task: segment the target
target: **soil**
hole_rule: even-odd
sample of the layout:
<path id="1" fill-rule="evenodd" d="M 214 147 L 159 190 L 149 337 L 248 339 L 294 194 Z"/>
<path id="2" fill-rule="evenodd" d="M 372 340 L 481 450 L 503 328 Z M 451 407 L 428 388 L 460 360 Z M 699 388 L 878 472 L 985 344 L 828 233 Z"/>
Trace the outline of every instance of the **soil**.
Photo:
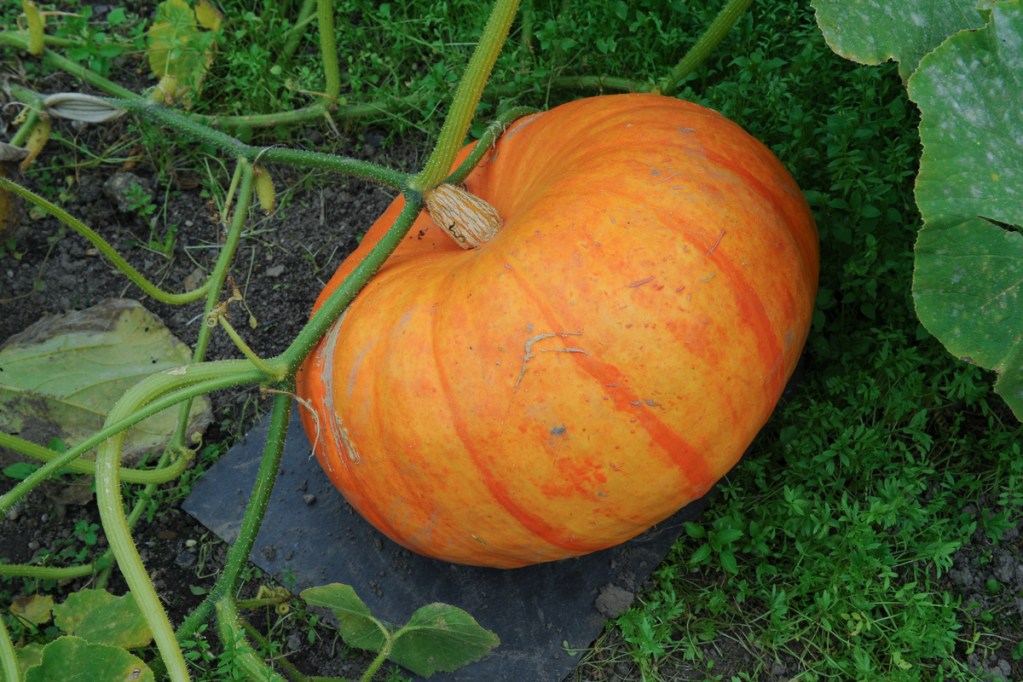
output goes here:
<path id="1" fill-rule="evenodd" d="M 273 177 L 282 201 L 274 214 L 254 221 L 242 243 L 232 275 L 245 300 L 232 306 L 232 319 L 253 349 L 265 358 L 283 350 L 298 331 L 325 280 L 391 198 L 387 192 L 366 183 L 321 175 L 314 180 L 274 168 Z M 69 146 L 53 144 L 36 163 L 36 171 L 20 179 L 30 188 L 52 197 L 60 186 L 62 206 L 110 241 L 135 267 L 168 289 L 179 291 L 211 268 L 222 229 L 203 179 L 187 168 L 184 157 L 116 164 L 68 164 Z M 150 300 L 124 279 L 84 239 L 64 231 L 57 221 L 24 208 L 21 221 L 0 238 L 12 240 L 15 252 L 0 257 L 0 344 L 45 315 L 84 309 L 112 296 L 138 298 L 183 341 L 195 340 L 202 304 L 172 307 Z M 151 520 L 142 521 L 135 534 L 138 547 L 174 622 L 195 607 L 213 584 L 223 563 L 226 547 L 180 508 L 180 499 L 162 506 Z M 947 588 L 978 614 L 993 611 L 998 619 L 1023 620 L 1023 598 L 1006 603 L 1003 595 L 1023 595 L 1023 522 L 1017 522 L 995 547 L 983 535 L 957 553 Z M 95 503 L 68 498 L 63 488 L 29 496 L 9 513 L 0 526 L 3 561 L 25 563 L 44 550 L 58 552 L 69 545 L 76 522 L 99 523 Z M 277 624 L 273 635 L 293 664 L 308 674 L 356 676 L 365 667 L 365 658 L 345 654 L 345 646 L 327 630 L 311 645 L 301 618 L 277 620 L 271 614 L 261 626 Z M 386 141 L 383 131 L 342 132 L 328 137 L 318 128 L 297 134 L 342 153 L 408 171 L 419 167 L 419 140 Z M 213 395 L 214 419 L 205 437 L 206 443 L 232 442 L 249 429 L 266 409 L 267 399 L 252 390 L 232 390 Z M 619 633 L 610 629 L 570 679 L 611 681 L 640 679 L 641 671 L 624 656 Z M 763 668 L 735 638 L 707 645 L 706 654 L 725 678 Z M 1023 669 L 1010 655 L 1013 641 L 995 652 L 963 654 L 980 679 L 1023 679 Z M 62 122 L 59 132 L 85 149 L 105 149 L 129 133 L 125 123 L 79 128 Z M 160 220 L 154 229 L 143 212 L 125 203 L 124 187 L 135 183 L 152 196 Z M 797 660 L 776 661 L 756 679 L 787 680 L 800 673 Z M 168 255 L 149 248 L 150 241 L 166 232 L 162 216 L 179 229 Z M 633 594 L 607 591 L 600 602 L 609 615 L 620 613 L 631 601 Z M 210 359 L 239 356 L 224 334 L 213 334 Z M 667 680 L 702 680 L 702 668 L 659 670 Z M 57 586 L 68 592 L 88 585 L 88 579 Z M 255 574 L 246 588 L 252 594 L 262 581 Z M 2 584 L 4 590 L 21 590 L 21 581 Z M 0 492 L 13 484 L 0 476 Z M 125 589 L 115 581 L 109 588 L 116 594 Z M 1003 587 L 996 595 L 991 580 Z"/>

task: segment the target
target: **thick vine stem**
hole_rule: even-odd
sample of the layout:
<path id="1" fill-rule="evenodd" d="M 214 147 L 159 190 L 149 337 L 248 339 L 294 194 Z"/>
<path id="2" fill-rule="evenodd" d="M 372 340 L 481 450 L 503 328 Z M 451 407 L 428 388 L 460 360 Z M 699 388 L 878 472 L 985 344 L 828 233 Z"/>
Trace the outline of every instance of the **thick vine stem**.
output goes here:
<path id="1" fill-rule="evenodd" d="M 468 156 L 443 182 L 450 184 L 461 184 L 481 161 L 484 155 L 490 151 L 498 138 L 513 122 L 525 116 L 540 111 L 531 107 L 520 106 L 511 108 L 501 113 L 485 130 Z"/>
<path id="2" fill-rule="evenodd" d="M 150 628 L 172 682 L 184 682 L 189 680 L 187 667 L 171 624 L 142 562 L 129 529 L 123 506 L 120 476 L 120 458 L 124 437 L 123 431 L 100 444 L 96 458 L 96 499 L 105 535 L 124 578 Z M 263 375 L 251 369 L 249 363 L 243 361 L 244 368 L 235 364 L 213 363 L 184 367 L 174 375 L 163 373 L 149 377 L 130 389 L 112 408 L 107 419 L 108 424 L 133 415 L 143 406 L 174 388 L 198 384 L 204 378 L 219 378 L 228 385 L 239 385 L 259 380 Z"/>
<path id="3" fill-rule="evenodd" d="M 451 107 L 443 125 L 435 147 L 428 159 L 423 171 L 410 180 L 409 189 L 423 194 L 441 183 L 448 174 L 454 158 L 463 143 L 493 66 L 502 48 L 518 8 L 519 0 L 496 0 L 479 42 L 459 83 Z"/>
<path id="4" fill-rule="evenodd" d="M 249 557 L 269 501 L 283 452 L 290 416 L 292 385 L 282 387 L 283 392 L 275 395 L 264 450 L 256 480 L 239 529 L 239 535 L 229 549 L 225 566 L 216 583 L 202 603 L 192 611 L 179 628 L 176 635 L 179 641 L 191 637 L 201 625 L 207 621 L 211 611 L 224 598 L 234 598 L 238 587 L 238 578 Z"/>
<path id="5" fill-rule="evenodd" d="M 257 383 L 266 378 L 246 360 L 228 360 L 206 363 L 189 367 L 190 373 L 183 368 L 152 375 L 132 388 L 126 397 L 145 383 L 147 390 L 159 388 L 160 392 L 146 394 L 145 406 L 132 412 L 124 418 L 111 422 L 109 416 L 105 427 L 58 457 L 49 461 L 0 497 L 0 513 L 5 512 L 27 493 L 76 459 L 135 424 L 156 413 L 173 406 L 188 398 L 208 392 L 246 383 Z M 175 373 L 170 380 L 172 384 L 168 386 L 168 374 Z"/>
<path id="6" fill-rule="evenodd" d="M 397 189 L 405 187 L 407 175 L 373 163 L 320 152 L 274 147 L 259 147 L 247 144 L 221 131 L 213 129 L 177 111 L 136 98 L 124 99 L 111 99 L 110 103 L 142 117 L 161 123 L 200 142 L 208 144 L 237 158 L 244 158 L 253 163 L 257 158 L 264 164 L 274 163 L 333 171 L 346 174 Z"/>
<path id="7" fill-rule="evenodd" d="M 198 141 L 215 147 L 236 158 L 244 158 L 254 163 L 257 158 L 262 162 L 313 168 L 346 174 L 400 190 L 407 185 L 407 175 L 382 165 L 327 153 L 279 147 L 262 147 L 246 144 L 224 132 L 210 127 L 207 117 L 181 113 L 177 111 L 148 101 L 130 92 L 118 92 L 118 97 L 105 99 L 108 104 L 169 127 Z M 12 86 L 12 91 L 19 99 L 40 103 L 44 98 L 38 93 L 20 86 Z M 286 114 L 268 115 L 265 125 L 287 123 Z M 327 112 L 326 105 L 317 103 L 316 116 L 322 116 Z M 0 32 L 0 40 L 5 34 Z M 380 108 L 373 108 L 374 113 Z"/>
<path id="8" fill-rule="evenodd" d="M 152 283 L 132 266 L 99 234 L 55 204 L 6 178 L 0 176 L 0 189 L 8 191 L 28 201 L 60 221 L 86 239 L 121 272 L 147 294 L 156 300 L 168 304 L 184 304 L 198 300 L 206 294 L 209 288 L 208 282 L 193 290 L 182 293 L 168 293 Z"/>
<path id="9" fill-rule="evenodd" d="M 0 618 L 0 673 L 2 673 L 1 679 L 14 682 L 21 679 L 21 675 L 17 661 L 17 658 L 10 635 L 2 618 Z"/>
<path id="10" fill-rule="evenodd" d="M 340 75 L 334 23 L 334 9 L 332 0 L 317 0 L 317 16 L 321 54 L 321 59 L 325 76 L 325 90 L 324 97 L 330 105 L 335 104 L 340 92 Z"/>
<path id="11" fill-rule="evenodd" d="M 191 457 L 179 456 L 168 466 L 152 469 L 121 468 L 121 476 L 125 482 L 139 484 L 160 484 L 176 479 L 187 467 Z M 6 448 L 45 463 L 50 462 L 60 457 L 64 454 L 10 434 L 0 433 L 0 448 Z M 62 467 L 74 472 L 91 475 L 95 475 L 95 462 L 90 460 L 76 459 Z"/>
<path id="12" fill-rule="evenodd" d="M 751 4 L 753 0 L 728 0 L 727 4 L 719 13 L 693 46 L 662 81 L 658 90 L 661 94 L 672 95 L 686 77 L 702 64 Z"/>
<path id="13" fill-rule="evenodd" d="M 234 660 L 237 666 L 244 670 L 250 679 L 271 682 L 285 682 L 284 678 L 272 670 L 255 652 L 246 639 L 243 626 L 232 597 L 226 596 L 216 604 L 218 633 L 225 650 L 232 650 L 235 655 Z"/>
<path id="14" fill-rule="evenodd" d="M 16 564 L 0 564 L 0 576 L 9 577 L 20 577 L 41 580 L 67 580 L 85 577 L 91 575 L 95 572 L 95 564 L 89 564 L 67 567 L 52 567 Z"/>
<path id="15" fill-rule="evenodd" d="M 271 365 L 282 364 L 290 374 L 295 373 L 316 344 L 395 249 L 407 233 L 423 205 L 423 197 L 416 192 L 405 192 L 406 203 L 392 227 L 371 250 L 346 279 L 328 298 L 282 354 L 270 361 Z"/>

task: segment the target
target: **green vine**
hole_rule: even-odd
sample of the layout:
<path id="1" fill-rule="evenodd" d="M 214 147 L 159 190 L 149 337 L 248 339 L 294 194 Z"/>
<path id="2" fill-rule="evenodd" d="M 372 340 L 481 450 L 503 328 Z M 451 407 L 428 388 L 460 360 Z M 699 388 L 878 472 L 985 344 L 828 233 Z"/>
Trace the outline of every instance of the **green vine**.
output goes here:
<path id="1" fill-rule="evenodd" d="M 497 0 L 477 46 L 456 91 L 455 96 L 433 151 L 428 158 L 423 171 L 409 182 L 409 189 L 416 192 L 425 193 L 440 183 L 449 173 L 453 159 L 463 144 L 488 78 L 504 43 L 518 7 L 518 0 Z"/>

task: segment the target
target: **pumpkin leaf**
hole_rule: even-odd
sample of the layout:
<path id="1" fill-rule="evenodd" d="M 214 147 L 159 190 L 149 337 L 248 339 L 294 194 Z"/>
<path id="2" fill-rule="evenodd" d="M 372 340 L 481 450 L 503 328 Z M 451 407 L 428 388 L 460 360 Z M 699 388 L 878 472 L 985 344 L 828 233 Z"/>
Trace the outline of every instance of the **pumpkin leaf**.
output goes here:
<path id="1" fill-rule="evenodd" d="M 219 30 L 222 23 L 223 15 L 216 9 L 214 5 L 207 0 L 201 0 L 196 4 L 195 13 L 198 24 L 204 28 L 214 32 Z"/>
<path id="2" fill-rule="evenodd" d="M 1023 231 L 1023 154 L 1018 142 L 1023 134 L 1023 6 L 1018 0 L 995 5 L 985 29 L 958 33 L 921 61 L 920 67 L 909 81 L 909 94 L 921 110 L 920 132 L 923 148 L 915 196 L 925 223 L 918 238 L 913 288 L 915 304 L 921 321 L 953 354 L 1000 374 L 995 386 L 1018 418 L 1023 419 Z"/>
<path id="3" fill-rule="evenodd" d="M 165 101 L 181 98 L 186 106 L 200 93 L 203 81 L 213 58 L 216 37 L 221 21 L 220 13 L 207 2 L 202 2 L 195 11 L 183 0 L 165 0 L 158 5 L 155 19 L 147 32 L 147 51 L 149 63 L 153 72 L 161 81 L 161 93 Z"/>
<path id="4" fill-rule="evenodd" d="M 10 608 L 10 613 L 35 625 L 40 625 L 48 622 L 52 619 L 53 598 L 48 595 L 36 594 L 14 598 Z"/>
<path id="5" fill-rule="evenodd" d="M 93 643 L 77 637 L 60 637 L 43 647 L 40 661 L 27 669 L 24 682 L 66 682 L 70 680 L 103 680 L 111 682 L 153 682 L 155 678 L 151 670 L 138 658 L 119 647 Z"/>
<path id="6" fill-rule="evenodd" d="M 53 607 L 54 623 L 69 635 L 79 637 L 91 643 L 115 646 L 124 649 L 138 648 L 149 644 L 152 640 L 152 635 L 141 611 L 130 593 L 117 597 L 101 589 L 84 589 L 69 595 L 64 603 Z"/>
<path id="7" fill-rule="evenodd" d="M 23 646 L 19 646 L 15 650 L 18 666 L 22 677 L 18 679 L 24 679 L 28 669 L 41 663 L 43 654 L 44 645 L 40 643 L 30 643 Z"/>
<path id="8" fill-rule="evenodd" d="M 83 440 L 100 429 L 107 414 L 119 398 L 134 384 L 153 373 L 182 366 L 190 361 L 191 353 L 185 345 L 172 336 L 160 320 L 136 301 L 112 298 L 86 310 L 45 318 L 8 340 L 0 349 L 0 429 L 39 443 L 47 443 L 58 437 L 70 446 Z M 163 449 L 176 427 L 177 409 L 170 409 L 151 417 L 128 430 L 122 460 L 133 464 L 145 453 Z M 193 403 L 188 433 L 201 433 L 211 420 L 209 401 L 204 398 Z"/>
<path id="9" fill-rule="evenodd" d="M 939 45 L 949 36 L 963 29 L 978 28 L 985 24 L 976 0 L 866 0 L 812 0 L 818 25 L 832 50 L 843 57 L 860 63 L 877 65 L 893 59 L 899 62 L 899 72 L 904 81 L 915 71 L 921 58 Z"/>
<path id="10" fill-rule="evenodd" d="M 1023 102 L 1023 6 L 1017 1 L 997 5 L 991 15 L 991 22 L 982 30 L 962 32 L 952 37 L 924 61 L 908 85 L 910 97 L 921 109 L 920 135 L 924 147 L 916 191 L 917 202 L 926 223 L 946 218 L 967 219 L 982 216 L 1006 223 L 1019 222 L 1023 216 L 1023 155 L 1019 142 L 1023 129 L 1020 106 Z"/>
<path id="11" fill-rule="evenodd" d="M 435 603 L 420 608 L 413 614 L 408 623 L 394 634 L 394 642 L 389 659 L 425 678 L 437 672 L 450 672 L 481 658 L 500 643 L 497 635 L 479 625 L 473 617 L 462 609 L 445 604 Z"/>
<path id="12" fill-rule="evenodd" d="M 351 586 L 337 583 L 309 588 L 301 592 L 300 597 L 309 605 L 330 608 L 338 621 L 340 631 L 346 643 L 352 647 L 374 651 L 380 651 L 386 644 L 390 636 L 383 624 L 373 616 L 366 604 L 361 600 Z"/>

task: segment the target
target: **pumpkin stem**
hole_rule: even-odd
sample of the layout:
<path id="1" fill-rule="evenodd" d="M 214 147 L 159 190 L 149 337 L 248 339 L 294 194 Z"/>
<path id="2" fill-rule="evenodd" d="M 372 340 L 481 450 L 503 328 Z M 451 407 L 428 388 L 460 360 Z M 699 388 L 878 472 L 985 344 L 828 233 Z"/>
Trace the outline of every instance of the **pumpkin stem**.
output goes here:
<path id="1" fill-rule="evenodd" d="M 464 249 L 473 249 L 490 240 L 499 230 L 503 223 L 499 214 L 490 204 L 461 187 L 445 183 L 437 186 L 424 195 L 427 211 L 437 226 L 444 230 Z"/>

